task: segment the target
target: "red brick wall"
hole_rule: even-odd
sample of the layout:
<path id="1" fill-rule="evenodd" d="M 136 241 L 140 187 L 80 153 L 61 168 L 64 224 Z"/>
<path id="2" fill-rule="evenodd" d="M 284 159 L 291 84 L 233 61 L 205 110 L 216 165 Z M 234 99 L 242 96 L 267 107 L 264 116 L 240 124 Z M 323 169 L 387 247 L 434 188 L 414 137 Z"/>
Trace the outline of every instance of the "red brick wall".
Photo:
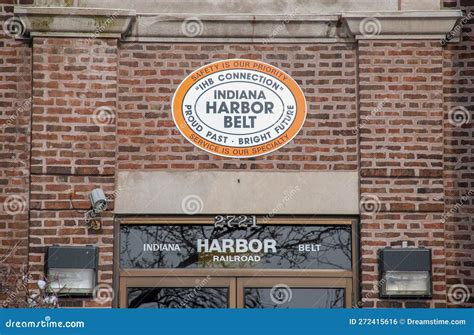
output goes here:
<path id="1" fill-rule="evenodd" d="M 442 50 L 439 42 L 409 41 L 359 41 L 360 150 L 361 218 L 362 290 L 363 307 L 444 307 L 446 302 L 444 226 L 440 222 L 444 211 L 443 195 L 443 147 Z M 394 300 L 379 300 L 378 295 L 373 293 L 378 277 L 377 253 L 380 248 L 391 246 L 400 246 L 403 239 L 410 246 L 431 248 L 433 259 L 433 299 L 416 301 Z"/>
<path id="2" fill-rule="evenodd" d="M 449 295 L 448 304 L 453 307 L 466 306 L 474 307 L 474 178 L 474 55 L 474 1 L 445 0 L 444 5 L 448 8 L 456 7 L 462 9 L 466 17 L 470 11 L 473 18 L 463 25 L 460 43 L 449 44 L 444 50 L 443 90 L 444 94 L 444 177 L 445 208 L 446 254 L 447 261 L 446 268 L 447 283 Z M 466 286 L 472 299 L 468 303 L 460 305 L 456 295 L 467 294 Z"/>
<path id="3" fill-rule="evenodd" d="M 4 297 L 2 287 L 7 287 L 16 281 L 17 274 L 21 273 L 20 266 L 27 263 L 28 231 L 29 172 L 29 167 L 31 96 L 31 49 L 28 41 L 17 41 L 0 29 L 0 303 Z M 12 16 L 0 14 L 0 26 Z"/>
<path id="4" fill-rule="evenodd" d="M 33 42 L 17 41 L 3 34 L 0 38 L 0 205 L 13 195 L 13 210 L 0 212 L 0 259 L 3 270 L 9 265 L 30 264 L 36 278 L 42 275 L 45 247 L 54 243 L 65 245 L 95 244 L 100 247 L 100 282 L 111 284 L 113 271 L 113 205 L 103 216 L 101 232 L 84 227 L 84 211 L 90 208 L 88 193 L 97 186 L 111 194 L 114 190 L 115 171 L 133 169 L 152 170 L 161 169 L 290 170 L 355 171 L 360 164 L 362 212 L 361 218 L 362 296 L 365 307 L 460 307 L 449 299 L 451 290 L 457 283 L 473 287 L 473 196 L 462 197 L 473 190 L 473 145 L 474 73 L 473 20 L 463 27 L 462 43 L 442 47 L 439 41 L 362 41 L 357 45 L 339 44 L 260 45 L 123 43 L 118 46 L 114 39 L 95 40 L 52 38 L 35 38 Z M 282 68 L 296 79 L 304 91 L 309 107 L 306 123 L 294 141 L 278 151 L 262 157 L 240 160 L 215 157 L 198 149 L 186 141 L 175 128 L 170 113 L 170 102 L 175 89 L 188 72 L 215 60 L 240 57 L 261 60 Z M 413 246 L 425 246 L 433 249 L 434 296 L 432 300 L 379 300 L 377 290 L 378 272 L 376 251 L 382 247 L 400 245 L 402 240 Z M 468 111 L 471 122 L 455 127 L 448 113 L 454 106 L 462 106 Z M 91 300 L 68 299 L 61 302 L 63 306 L 110 306 L 110 302 L 102 305 Z M 444 6 L 468 9 L 466 1 L 446 0 Z M 30 110 L 31 89 L 34 108 Z"/>
<path id="5" fill-rule="evenodd" d="M 119 55 L 118 138 L 118 169 L 238 169 L 251 170 L 255 169 L 270 170 L 357 170 L 357 136 L 353 131 L 356 124 L 356 63 L 354 46 L 340 44 L 294 45 L 166 44 L 122 43 Z M 297 137 L 290 144 L 275 152 L 261 157 L 241 160 L 220 158 L 198 149 L 182 137 L 174 125 L 170 111 L 171 99 L 176 88 L 188 73 L 210 62 L 228 58 L 241 58 L 258 59 L 276 66 L 287 72 L 300 84 L 307 99 L 308 113 L 304 126 Z"/>
<path id="6" fill-rule="evenodd" d="M 116 140 L 115 117 L 117 86 L 117 40 L 98 40 L 51 38 L 34 38 L 33 43 L 33 104 L 32 119 L 31 182 L 29 262 L 34 275 L 41 276 L 43 272 L 45 247 L 53 244 L 66 245 L 83 245 L 90 244 L 99 246 L 99 283 L 112 284 L 113 262 L 113 219 L 112 208 L 102 215 L 102 229 L 98 232 L 85 227 L 84 212 L 91 207 L 87 196 L 93 188 L 99 187 L 109 194 L 114 193 L 114 179 Z M 72 299 L 60 301 L 62 306 L 111 306 L 110 301 L 105 304 L 97 304 L 91 299 L 83 300 Z"/>

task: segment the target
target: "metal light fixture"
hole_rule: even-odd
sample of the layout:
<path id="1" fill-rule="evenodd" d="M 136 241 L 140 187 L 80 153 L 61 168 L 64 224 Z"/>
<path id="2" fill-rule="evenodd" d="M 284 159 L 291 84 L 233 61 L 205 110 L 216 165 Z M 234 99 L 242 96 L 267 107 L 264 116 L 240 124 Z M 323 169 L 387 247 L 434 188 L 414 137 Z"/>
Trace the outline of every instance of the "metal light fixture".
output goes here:
<path id="1" fill-rule="evenodd" d="M 431 264 L 431 250 L 424 248 L 383 248 L 379 252 L 381 285 L 380 298 L 398 298 L 402 297 L 407 298 L 428 298 L 432 296 L 432 286 L 431 281 L 432 277 Z"/>
<path id="2" fill-rule="evenodd" d="M 95 188 L 97 189 L 92 190 L 90 194 L 90 199 L 92 207 L 94 212 L 99 213 L 106 210 L 107 206 L 107 199 L 103 190 L 99 188 Z"/>
<path id="3" fill-rule="evenodd" d="M 93 246 L 52 246 L 47 249 L 45 272 L 50 283 L 50 289 L 60 295 L 91 295 L 97 282 L 98 254 L 98 248 Z"/>
<path id="4" fill-rule="evenodd" d="M 100 213 L 107 209 L 107 199 L 105 194 L 103 190 L 99 188 L 95 188 L 97 189 L 92 190 L 90 194 L 90 198 L 92 209 L 85 213 L 85 220 L 87 225 L 94 230 L 100 230 L 101 226 L 100 217 Z"/>

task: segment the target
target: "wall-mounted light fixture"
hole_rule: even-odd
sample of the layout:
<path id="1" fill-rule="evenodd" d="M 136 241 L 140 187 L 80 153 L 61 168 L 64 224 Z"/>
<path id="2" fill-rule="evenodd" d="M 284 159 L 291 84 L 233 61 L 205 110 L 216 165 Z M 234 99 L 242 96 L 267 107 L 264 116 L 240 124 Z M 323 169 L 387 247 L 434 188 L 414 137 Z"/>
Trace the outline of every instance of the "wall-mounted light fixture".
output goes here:
<path id="1" fill-rule="evenodd" d="M 47 252 L 45 266 L 45 272 L 47 277 L 50 282 L 50 289 L 61 295 L 91 295 L 97 282 L 98 254 L 98 248 L 93 246 L 49 246 Z"/>
<path id="2" fill-rule="evenodd" d="M 95 188 L 97 189 L 92 190 L 90 194 L 90 199 L 92 207 L 94 211 L 94 212 L 99 213 L 107 209 L 107 199 L 103 190 L 99 188 Z"/>
<path id="3" fill-rule="evenodd" d="M 432 296 L 432 271 L 431 250 L 424 248 L 384 248 L 379 251 L 380 271 L 381 286 L 380 293 L 380 298 L 428 298 Z"/>
<path id="4" fill-rule="evenodd" d="M 88 224 L 91 228 L 95 230 L 99 230 L 101 226 L 100 220 L 100 216 L 99 214 L 107 209 L 107 199 L 104 192 L 101 188 L 97 188 L 92 190 L 89 197 L 91 203 L 92 209 L 86 212 L 85 217 L 86 224 Z"/>

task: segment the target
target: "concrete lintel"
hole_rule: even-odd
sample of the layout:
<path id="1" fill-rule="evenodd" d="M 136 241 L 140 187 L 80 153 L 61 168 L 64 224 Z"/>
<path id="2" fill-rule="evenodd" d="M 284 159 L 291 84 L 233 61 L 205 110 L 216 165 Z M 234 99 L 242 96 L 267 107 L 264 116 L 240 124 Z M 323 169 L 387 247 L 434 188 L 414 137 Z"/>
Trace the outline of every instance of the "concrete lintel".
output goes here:
<path id="1" fill-rule="evenodd" d="M 339 16 L 335 15 L 281 15 L 201 15 L 197 14 L 163 15 L 144 15 L 138 16 L 130 34 L 130 38 L 163 40 L 171 38 L 175 40 L 187 40 L 194 43 L 197 38 L 214 41 L 218 40 L 239 39 L 261 40 L 269 43 L 283 39 L 317 39 L 347 37 L 347 33 L 338 28 Z"/>
<path id="2" fill-rule="evenodd" d="M 428 11 L 411 10 L 407 11 L 367 12 L 343 12 L 341 18 L 347 25 L 351 34 L 358 40 L 365 39 L 441 39 L 454 27 L 456 23 L 462 16 L 462 11 L 458 10 L 444 10 Z"/>
<path id="3" fill-rule="evenodd" d="M 244 172 L 222 171 L 188 171 L 184 172 L 158 171 L 143 172 L 137 171 L 120 171 L 117 176 L 115 213 L 120 214 L 246 214 L 277 215 L 282 214 L 329 215 L 333 214 L 346 215 L 354 215 L 359 213 L 358 172 Z"/>

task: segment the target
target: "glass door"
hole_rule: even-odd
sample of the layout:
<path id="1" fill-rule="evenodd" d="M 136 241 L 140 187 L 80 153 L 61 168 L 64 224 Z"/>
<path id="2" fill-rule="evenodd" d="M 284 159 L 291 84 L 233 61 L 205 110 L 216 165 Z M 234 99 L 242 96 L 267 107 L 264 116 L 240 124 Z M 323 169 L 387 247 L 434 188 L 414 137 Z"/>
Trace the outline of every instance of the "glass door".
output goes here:
<path id="1" fill-rule="evenodd" d="M 121 283 L 120 300 L 121 307 L 136 308 L 236 308 L 236 278 L 222 277 L 212 278 L 208 276 L 206 277 L 132 277 L 124 279 Z"/>
<path id="2" fill-rule="evenodd" d="M 237 278 L 237 308 L 342 308 L 351 306 L 352 284 L 352 280 L 345 278 L 306 278 L 276 277 L 272 278 L 266 277 Z"/>
<path id="3" fill-rule="evenodd" d="M 306 277 L 302 278 L 288 277 L 227 277 L 191 276 L 189 277 L 130 277 L 121 279 L 120 302 L 120 307 L 137 308 L 342 308 L 351 306 L 352 282 L 351 278 L 324 278 Z"/>

